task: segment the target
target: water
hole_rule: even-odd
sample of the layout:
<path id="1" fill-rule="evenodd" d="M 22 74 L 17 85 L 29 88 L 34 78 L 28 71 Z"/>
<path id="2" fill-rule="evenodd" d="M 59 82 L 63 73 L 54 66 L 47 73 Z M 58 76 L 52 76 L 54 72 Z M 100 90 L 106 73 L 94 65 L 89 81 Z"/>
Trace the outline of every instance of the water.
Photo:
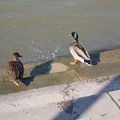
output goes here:
<path id="1" fill-rule="evenodd" d="M 55 58 L 57 56 L 65 55 L 69 54 L 69 44 L 71 39 L 67 35 L 68 32 L 76 31 L 79 33 L 81 42 L 87 47 L 89 51 L 94 50 L 105 49 L 115 47 L 120 47 L 120 0 L 0 0 L 0 67 L 5 66 L 6 62 L 10 60 L 12 52 L 16 51 L 20 52 L 23 56 L 22 60 L 24 63 L 33 61 L 33 62 L 37 61 L 41 59 L 45 59 L 47 60 L 51 58 L 51 57 Z"/>

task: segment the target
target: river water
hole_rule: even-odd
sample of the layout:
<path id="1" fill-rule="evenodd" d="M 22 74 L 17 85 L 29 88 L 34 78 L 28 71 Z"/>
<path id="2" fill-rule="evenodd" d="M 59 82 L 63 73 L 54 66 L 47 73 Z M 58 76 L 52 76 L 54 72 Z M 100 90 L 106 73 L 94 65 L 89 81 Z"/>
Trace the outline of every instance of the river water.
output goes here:
<path id="1" fill-rule="evenodd" d="M 80 41 L 87 47 L 89 51 L 105 49 L 112 48 L 120 46 L 120 0 L 0 0 L 0 67 L 5 66 L 6 62 L 11 59 L 11 54 L 15 51 L 20 52 L 23 56 L 22 61 L 25 63 L 34 61 L 33 62 L 43 59 L 47 60 L 53 57 L 65 55 L 69 55 L 69 44 L 71 40 L 67 34 L 70 32 L 75 31 L 79 33 L 80 37 Z"/>

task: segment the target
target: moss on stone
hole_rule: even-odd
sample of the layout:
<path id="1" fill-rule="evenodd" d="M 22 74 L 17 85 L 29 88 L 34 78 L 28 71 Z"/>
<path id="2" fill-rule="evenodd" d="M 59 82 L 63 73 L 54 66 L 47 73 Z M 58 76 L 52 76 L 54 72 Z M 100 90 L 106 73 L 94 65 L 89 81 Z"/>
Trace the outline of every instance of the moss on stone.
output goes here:
<path id="1" fill-rule="evenodd" d="M 7 76 L 6 71 L 3 67 L 3 69 L 0 69 L 0 94 L 5 94 L 15 92 L 28 90 L 32 89 L 36 89 L 42 87 L 61 84 L 74 82 L 80 80 L 98 78 L 96 77 L 108 76 L 120 73 L 120 49 L 117 49 L 113 50 L 100 53 L 94 53 L 91 55 L 94 63 L 94 65 L 90 67 L 86 65 L 82 64 L 79 63 L 73 66 L 68 63 L 71 61 L 72 57 L 64 57 L 56 59 L 55 61 L 43 63 L 43 62 L 34 63 L 26 64 L 24 66 L 25 70 L 24 79 L 22 85 L 19 87 L 15 86 L 12 82 L 9 81 Z M 58 73 L 53 73 L 51 74 L 49 73 L 51 68 L 50 69 L 51 62 L 52 64 L 57 63 L 55 62 L 60 63 L 67 65 L 69 68 L 67 71 Z M 45 65 L 45 69 L 44 67 Z"/>

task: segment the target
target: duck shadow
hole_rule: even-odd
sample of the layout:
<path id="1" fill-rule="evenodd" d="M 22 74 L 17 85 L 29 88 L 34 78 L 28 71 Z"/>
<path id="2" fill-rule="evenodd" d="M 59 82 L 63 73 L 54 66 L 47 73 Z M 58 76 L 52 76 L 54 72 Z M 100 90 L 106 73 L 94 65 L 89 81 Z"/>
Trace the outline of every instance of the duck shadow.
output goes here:
<path id="1" fill-rule="evenodd" d="M 34 68 L 31 70 L 30 75 L 31 76 L 23 78 L 22 82 L 27 86 L 31 84 L 31 83 L 34 79 L 35 76 L 43 74 L 48 74 L 50 71 L 52 67 L 51 64 L 54 60 L 50 60 L 46 62 L 45 62 L 42 64 L 38 65 Z M 97 53 L 92 53 L 91 52 L 90 57 L 92 61 L 92 65 L 97 65 L 100 61 L 100 52 L 95 52 Z"/>
<path id="2" fill-rule="evenodd" d="M 34 77 L 36 77 L 38 75 L 44 74 L 48 74 L 50 71 L 52 67 L 51 63 L 55 60 L 50 60 L 46 62 L 45 62 L 42 64 L 35 66 L 36 67 L 32 69 L 30 73 L 30 76 L 28 77 L 23 78 L 22 83 L 23 83 L 27 86 L 31 84 L 31 83 L 34 79 Z"/>
<path id="3" fill-rule="evenodd" d="M 100 61 L 100 52 L 96 52 L 98 53 L 92 53 L 91 52 L 90 57 L 92 61 L 92 65 L 97 65 Z"/>

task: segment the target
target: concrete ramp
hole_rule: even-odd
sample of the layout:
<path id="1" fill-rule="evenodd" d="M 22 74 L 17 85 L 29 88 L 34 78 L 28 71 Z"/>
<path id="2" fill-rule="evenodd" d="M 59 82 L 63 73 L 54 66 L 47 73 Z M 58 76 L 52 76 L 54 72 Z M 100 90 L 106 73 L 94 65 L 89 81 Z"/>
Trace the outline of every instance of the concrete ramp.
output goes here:
<path id="1" fill-rule="evenodd" d="M 119 120 L 120 116 L 120 107 L 119 109 L 120 101 L 120 86 L 119 77 L 115 76 L 113 77 L 109 77 L 108 79 L 104 80 L 104 78 L 100 78 L 97 80 L 77 81 L 77 82 L 60 85 L 35 89 L 27 91 L 15 93 L 13 93 L 6 95 L 0 95 L 0 120 Z"/>

